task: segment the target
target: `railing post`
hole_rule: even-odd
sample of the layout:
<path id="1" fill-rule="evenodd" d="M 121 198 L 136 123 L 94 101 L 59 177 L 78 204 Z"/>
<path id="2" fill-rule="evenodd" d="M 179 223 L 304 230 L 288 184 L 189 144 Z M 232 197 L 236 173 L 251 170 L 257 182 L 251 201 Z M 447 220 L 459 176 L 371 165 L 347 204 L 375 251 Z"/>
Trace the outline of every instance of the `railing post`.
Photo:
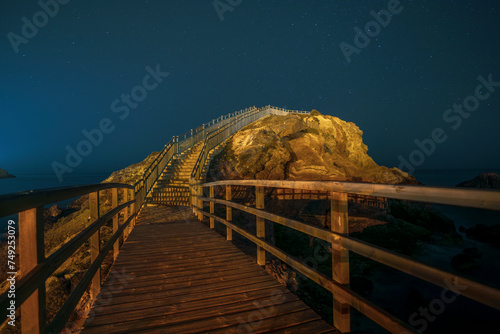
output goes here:
<path id="1" fill-rule="evenodd" d="M 118 188 L 112 188 L 112 209 L 116 208 L 118 205 Z M 115 243 L 114 242 L 113 249 L 113 261 L 115 261 L 119 251 L 120 238 L 119 237 Z M 119 213 L 114 216 L 113 217 L 113 235 L 118 231 L 119 225 Z"/>
<path id="2" fill-rule="evenodd" d="M 132 208 L 131 206 L 127 206 L 125 209 L 123 223 L 132 215 Z M 131 194 L 127 188 L 125 188 L 123 189 L 124 197 L 124 202 L 127 202 L 131 200 Z M 124 231 L 124 239 L 126 240 L 128 237 L 131 231 L 132 225 L 132 221 Z"/>
<path id="3" fill-rule="evenodd" d="M 194 185 L 195 183 L 193 178 L 191 177 L 189 181 L 190 195 L 190 201 L 191 207 L 193 211 L 193 215 L 196 211 L 196 207 L 195 194 L 195 190 Z"/>
<path id="4" fill-rule="evenodd" d="M 123 223 L 125 223 L 128 218 L 129 214 L 129 208 L 127 207 L 123 209 Z M 122 204 L 127 202 L 128 200 L 128 191 L 126 188 L 122 188 L 123 190 L 123 202 Z M 125 242 L 128 237 L 129 231 L 128 227 L 123 230 L 122 238 L 123 236 L 123 241 Z"/>
<path id="5" fill-rule="evenodd" d="M 226 189 L 225 198 L 228 201 L 232 201 L 231 185 L 226 185 L 225 191 Z M 226 206 L 226 220 L 229 222 L 233 221 L 232 220 L 232 207 L 228 206 Z M 232 240 L 232 229 L 226 226 L 226 239 L 228 240 Z"/>
<path id="6" fill-rule="evenodd" d="M 134 201 L 135 199 L 135 194 L 133 189 L 128 189 L 128 194 L 129 200 Z M 129 206 L 129 217 L 135 213 L 135 203 L 134 203 Z M 133 218 L 133 219 L 129 225 L 129 234 L 135 226 L 136 218 Z"/>
<path id="7" fill-rule="evenodd" d="M 209 192 L 209 196 L 212 200 L 214 197 L 214 188 L 215 187 L 211 186 L 209 188 L 210 194 Z M 214 202 L 210 201 L 210 213 L 213 214 L 214 214 Z M 214 229 L 214 218 L 210 217 L 210 228 Z"/>
<path id="8" fill-rule="evenodd" d="M 90 225 L 100 217 L 99 208 L 99 191 L 89 193 L 90 219 Z M 100 229 L 98 229 L 90 239 L 91 257 L 91 264 L 96 259 L 100 252 Z M 92 280 L 91 285 L 90 291 L 91 299 L 95 299 L 100 289 L 101 272 L 100 267 L 96 272 Z"/>
<path id="9" fill-rule="evenodd" d="M 19 212 L 19 241 L 20 271 L 23 277 L 27 275 L 32 269 L 45 259 L 44 241 L 43 206 L 42 206 Z M 45 313 L 46 309 L 46 301 L 45 284 L 42 284 L 21 306 L 21 327 L 23 333 L 40 333 L 44 331 L 46 323 Z"/>
<path id="10" fill-rule="evenodd" d="M 265 239 L 265 222 L 264 218 L 256 216 L 256 236 L 261 239 Z M 256 209 L 264 209 L 264 187 L 260 186 L 256 186 Z M 265 266 L 265 250 L 257 245 L 257 261 L 258 265 Z"/>
<path id="11" fill-rule="evenodd" d="M 346 193 L 330 192 L 331 206 L 331 231 L 348 235 L 348 194 Z M 332 276 L 333 280 L 341 284 L 349 285 L 349 254 L 348 250 L 340 246 L 336 243 L 332 241 Z M 350 332 L 350 308 L 346 301 L 333 295 L 333 323 L 335 327 L 343 333 Z"/>
<path id="12" fill-rule="evenodd" d="M 202 214 L 203 208 L 203 200 L 200 198 L 198 198 L 197 201 L 198 215 L 198 219 L 199 221 L 203 221 L 203 212 Z M 197 188 L 197 196 L 202 197 L 203 195 L 203 189 L 202 184 L 203 183 L 199 182 Z"/>

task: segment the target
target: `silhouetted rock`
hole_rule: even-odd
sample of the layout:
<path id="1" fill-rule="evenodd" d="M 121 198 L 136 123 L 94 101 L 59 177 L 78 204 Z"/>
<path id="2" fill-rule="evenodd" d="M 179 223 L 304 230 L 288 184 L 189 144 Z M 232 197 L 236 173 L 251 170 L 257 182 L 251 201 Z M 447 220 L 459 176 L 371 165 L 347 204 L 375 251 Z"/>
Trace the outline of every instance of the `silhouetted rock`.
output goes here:
<path id="1" fill-rule="evenodd" d="M 463 251 L 464 254 L 472 257 L 477 259 L 482 257 L 482 255 L 478 248 L 472 247 L 474 248 L 465 248 Z"/>
<path id="2" fill-rule="evenodd" d="M 214 157 L 211 163 L 207 180 L 236 179 L 312 180 L 328 180 L 369 182 L 395 184 L 417 184 L 415 178 L 396 168 L 389 168 L 377 165 L 367 153 L 368 147 L 362 142 L 362 132 L 354 123 L 342 121 L 338 118 L 314 112 L 310 114 L 269 115 L 249 125 L 236 133 L 226 142 L 221 153 Z"/>
<path id="3" fill-rule="evenodd" d="M 473 227 L 469 228 L 461 228 L 460 230 L 466 233 L 467 237 L 483 242 L 495 244 L 500 244 L 500 225 L 492 225 L 478 224 Z"/>
<path id="4" fill-rule="evenodd" d="M 123 183 L 133 185 L 142 178 L 144 172 L 158 156 L 159 152 L 153 152 L 142 161 L 138 163 L 133 164 L 123 169 L 114 172 L 106 179 L 101 183 Z M 88 195 L 84 195 L 70 203 L 68 207 L 76 210 L 80 210 L 88 207 Z M 100 198 L 101 203 L 107 205 L 111 205 L 111 192 L 107 189 Z M 119 193 L 121 194 L 121 190 Z"/>
<path id="5" fill-rule="evenodd" d="M 446 233 L 453 234 L 457 232 L 453 221 L 440 213 L 431 206 L 418 203 L 409 203 L 393 200 L 395 201 L 390 201 L 389 208 L 390 214 L 397 218 L 399 218 L 416 225 L 423 227 L 432 232 Z"/>
<path id="6" fill-rule="evenodd" d="M 453 257 L 451 261 L 451 264 L 453 268 L 459 271 L 467 272 L 472 271 L 479 268 L 479 265 L 474 258 L 474 257 L 469 254 L 463 253 L 462 253 Z"/>
<path id="7" fill-rule="evenodd" d="M 500 189 L 500 175 L 493 173 L 482 173 L 471 180 L 465 181 L 458 184 L 457 187 L 482 188 L 489 189 Z"/>
<path id="8" fill-rule="evenodd" d="M 5 170 L 1 168 L 0 169 L 0 178 L 12 178 L 16 176 L 12 175 Z"/>
<path id="9" fill-rule="evenodd" d="M 48 216 L 55 217 L 59 215 L 62 211 L 57 204 L 56 204 L 45 210 L 45 215 Z"/>
<path id="10" fill-rule="evenodd" d="M 409 255 L 415 254 L 420 249 L 422 242 L 429 239 L 431 235 L 430 231 L 424 228 L 390 216 L 387 216 L 389 223 L 385 224 L 370 226 L 366 228 L 361 232 L 355 232 L 351 234 L 351 236 L 375 245 L 401 253 Z"/>

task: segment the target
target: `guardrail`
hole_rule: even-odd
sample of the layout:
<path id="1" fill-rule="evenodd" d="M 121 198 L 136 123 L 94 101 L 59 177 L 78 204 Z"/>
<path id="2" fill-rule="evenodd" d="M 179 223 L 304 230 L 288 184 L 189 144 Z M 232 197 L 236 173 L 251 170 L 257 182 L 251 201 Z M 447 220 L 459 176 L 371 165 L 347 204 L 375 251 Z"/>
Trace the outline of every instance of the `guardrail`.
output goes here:
<path id="1" fill-rule="evenodd" d="M 232 240 L 232 231 L 236 232 L 257 245 L 257 263 L 265 266 L 265 251 L 270 253 L 332 293 L 334 298 L 333 314 L 335 327 L 343 332 L 350 332 L 350 305 L 392 333 L 416 333 L 415 329 L 349 289 L 349 250 L 368 258 L 444 288 L 448 288 L 447 282 L 468 287 L 460 293 L 469 298 L 496 309 L 500 311 L 500 290 L 419 262 L 389 250 L 352 238 L 348 236 L 348 194 L 368 195 L 396 199 L 417 201 L 477 208 L 500 211 L 500 191 L 477 190 L 419 186 L 410 186 L 324 181 L 279 181 L 257 180 L 228 180 L 195 185 L 197 194 L 192 202 L 200 220 L 205 216 L 210 219 L 210 228 L 214 228 L 215 220 L 226 226 L 227 239 Z M 291 219 L 264 211 L 264 187 L 287 189 L 295 189 L 325 191 L 329 192 L 331 204 L 331 231 L 313 226 Z M 265 241 L 265 219 L 331 243 L 332 253 L 332 278 L 326 276 Z M 256 203 L 255 208 L 232 202 L 231 186 L 245 187 L 255 187 Z M 252 234 L 232 223 L 232 209 L 244 211 L 256 216 L 256 235 Z M 227 206 L 225 219 L 214 215 L 214 207 L 215 203 Z M 214 187 L 225 187 L 225 200 L 214 198 Z M 203 202 L 210 202 L 210 213 L 203 210 Z M 202 196 L 204 187 L 209 187 L 209 197 Z"/>
<path id="2" fill-rule="evenodd" d="M 100 267 L 103 261 L 112 248 L 115 259 L 119 249 L 119 238 L 126 238 L 133 227 L 139 206 L 136 204 L 134 186 L 116 183 L 105 183 L 94 185 L 38 190 L 5 195 L 0 195 L 0 218 L 19 213 L 18 230 L 19 271 L 15 286 L 15 304 L 17 309 L 20 305 L 21 317 L 21 328 L 24 333 L 57 333 L 61 331 L 89 285 L 91 298 L 95 299 L 100 289 L 101 280 Z M 43 211 L 45 205 L 84 195 L 89 194 L 90 222 L 88 226 L 46 258 L 44 246 L 44 230 Z M 46 326 L 46 298 L 45 283 L 47 279 L 87 241 L 90 241 L 91 257 L 91 265 L 72 292 L 52 321 Z M 111 208 L 106 214 L 100 215 L 100 200 L 99 191 L 111 190 Z M 6 316 L 12 299 L 9 295 L 10 289 L 0 295 L 0 311 L 2 322 L 9 319 Z M 112 219 L 113 233 L 109 240 L 104 246 L 100 245 L 100 228 Z M 119 203 L 118 189 L 123 189 L 122 203 Z M 124 212 L 123 223 L 119 224 L 119 212 Z"/>

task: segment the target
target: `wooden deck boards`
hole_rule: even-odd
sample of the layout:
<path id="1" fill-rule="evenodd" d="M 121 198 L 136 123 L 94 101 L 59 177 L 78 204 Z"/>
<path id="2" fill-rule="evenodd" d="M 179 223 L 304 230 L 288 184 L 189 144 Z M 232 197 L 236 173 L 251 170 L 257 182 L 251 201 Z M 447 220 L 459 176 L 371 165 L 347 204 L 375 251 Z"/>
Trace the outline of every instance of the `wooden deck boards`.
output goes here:
<path id="1" fill-rule="evenodd" d="M 196 220 L 187 207 L 145 207 L 139 217 L 136 225 L 121 249 L 84 326 L 82 333 L 263 333 L 339 333 L 323 320 L 292 293 L 281 285 L 250 258 L 221 236 Z"/>

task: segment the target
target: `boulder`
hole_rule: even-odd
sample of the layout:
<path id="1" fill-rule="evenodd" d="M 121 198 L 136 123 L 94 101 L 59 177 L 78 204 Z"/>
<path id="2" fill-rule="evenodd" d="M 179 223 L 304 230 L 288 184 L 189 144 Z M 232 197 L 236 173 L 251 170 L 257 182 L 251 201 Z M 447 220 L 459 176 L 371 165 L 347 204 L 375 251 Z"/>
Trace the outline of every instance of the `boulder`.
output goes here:
<path id="1" fill-rule="evenodd" d="M 430 231 L 424 228 L 407 222 L 403 220 L 392 217 L 387 224 L 376 225 L 367 227 L 361 232 L 353 232 L 350 236 L 381 247 L 407 255 L 413 255 L 420 249 L 422 242 L 429 239 L 431 235 Z"/>
<path id="2" fill-rule="evenodd" d="M 479 264 L 478 264 L 473 256 L 469 254 L 464 252 L 453 257 L 451 261 L 451 266 L 458 271 L 465 272 L 469 272 L 475 270 L 479 268 Z"/>
<path id="3" fill-rule="evenodd" d="M 45 216 L 56 217 L 61 214 L 62 211 L 57 204 L 54 205 L 44 211 Z"/>
<path id="4" fill-rule="evenodd" d="M 432 232 L 437 232 L 441 233 L 454 234 L 457 232 L 453 221 L 439 212 L 430 205 L 426 204 L 411 202 L 405 202 L 397 200 L 391 200 L 389 203 L 389 210 L 390 214 L 397 218 L 401 219 L 416 225 L 423 227 Z"/>
<path id="5" fill-rule="evenodd" d="M 236 133 L 225 143 L 221 152 L 213 158 L 207 173 L 207 180 L 236 179 L 311 180 L 327 180 L 368 182 L 394 184 L 417 184 L 415 178 L 396 168 L 389 168 L 377 165 L 367 153 L 368 147 L 362 142 L 362 132 L 354 123 L 343 121 L 336 117 L 321 114 L 316 111 L 310 114 L 269 115 L 245 127 Z"/>

